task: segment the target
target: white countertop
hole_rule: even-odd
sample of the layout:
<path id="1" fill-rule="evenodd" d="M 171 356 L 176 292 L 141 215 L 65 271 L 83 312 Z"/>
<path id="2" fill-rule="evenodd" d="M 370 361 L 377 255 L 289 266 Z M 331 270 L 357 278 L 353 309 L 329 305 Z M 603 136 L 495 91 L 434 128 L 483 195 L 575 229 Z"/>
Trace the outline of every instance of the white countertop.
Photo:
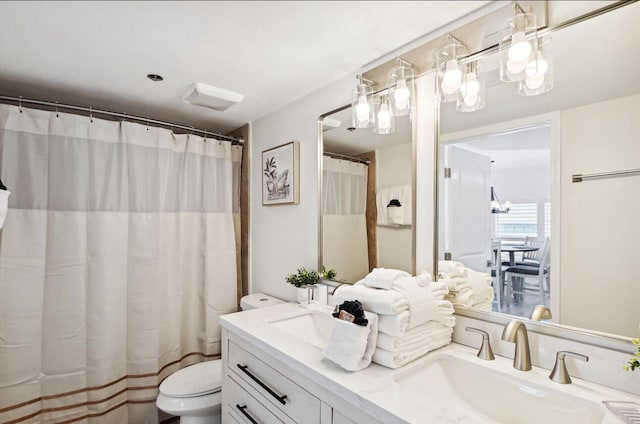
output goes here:
<path id="1" fill-rule="evenodd" d="M 319 385 L 328 389 L 341 399 L 386 423 L 487 423 L 486 419 L 481 420 L 468 414 L 464 408 L 457 409 L 431 402 L 418 392 L 401 388 L 394 378 L 418 368 L 435 355 L 445 354 L 457 357 L 505 374 L 526 380 L 537 385 L 570 394 L 601 405 L 602 400 L 640 401 L 638 397 L 573 378 L 573 384 L 562 385 L 549 381 L 547 370 L 535 367 L 527 372 L 515 370 L 510 359 L 497 356 L 495 361 L 483 361 L 476 357 L 476 349 L 453 343 L 430 353 L 413 362 L 395 370 L 374 364 L 359 372 L 348 372 L 325 358 L 320 348 L 300 340 L 269 324 L 270 322 L 311 312 L 295 303 L 287 303 L 269 307 L 230 314 L 220 317 L 220 325 L 285 363 L 295 371 Z M 612 414 L 608 412 L 602 423 L 617 423 L 621 422 Z M 424 381 L 425 385 L 439 384 L 437 381 Z"/>

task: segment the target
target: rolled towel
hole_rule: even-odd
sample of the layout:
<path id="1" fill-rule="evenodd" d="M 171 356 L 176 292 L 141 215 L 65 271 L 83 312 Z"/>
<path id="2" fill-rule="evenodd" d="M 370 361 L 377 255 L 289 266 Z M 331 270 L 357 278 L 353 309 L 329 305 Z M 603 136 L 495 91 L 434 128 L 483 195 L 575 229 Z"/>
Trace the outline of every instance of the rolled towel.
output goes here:
<path id="1" fill-rule="evenodd" d="M 418 350 L 423 344 L 428 342 L 431 338 L 437 338 L 448 332 L 450 333 L 455 325 L 455 317 L 451 316 L 448 320 L 441 322 L 431 321 L 413 329 L 409 330 L 401 336 L 391 336 L 383 333 L 379 333 L 377 341 L 377 347 L 394 352 L 398 351 L 400 352 Z"/>
<path id="2" fill-rule="evenodd" d="M 376 314 L 365 311 L 365 315 L 368 321 L 367 326 L 360 326 L 343 320 L 337 319 L 328 343 L 323 352 L 325 357 L 348 371 L 358 371 L 363 369 L 370 365 L 374 351 L 375 351 L 378 334 L 378 318 Z"/>
<path id="3" fill-rule="evenodd" d="M 409 311 L 407 310 L 394 315 L 381 315 L 379 318 L 378 327 L 380 332 L 393 336 L 397 336 L 401 335 L 407 331 L 409 326 Z M 447 300 L 437 300 L 436 305 L 437 311 L 434 318 L 434 321 L 445 321 L 453 315 L 454 311 L 453 304 Z"/>
<path id="4" fill-rule="evenodd" d="M 393 283 L 397 278 L 406 276 L 410 276 L 410 274 L 404 271 L 395 269 L 375 268 L 362 280 L 363 284 L 369 287 L 383 289 L 391 289 Z"/>
<path id="5" fill-rule="evenodd" d="M 443 300 L 448 291 L 446 284 L 437 282 L 431 282 L 429 273 L 416 277 L 401 277 L 394 281 L 393 285 L 393 289 L 403 294 L 409 302 L 409 319 L 408 328 L 410 329 L 430 321 L 435 320 L 438 312 L 438 306 L 436 302 L 439 300 Z"/>
<path id="6" fill-rule="evenodd" d="M 385 290 L 368 287 L 361 281 L 353 285 L 344 285 L 335 290 L 332 296 L 332 304 L 338 305 L 348 300 L 359 300 L 362 304 L 365 310 L 373 312 L 377 314 L 392 315 L 408 309 L 408 300 L 400 293 L 394 290 Z"/>
<path id="7" fill-rule="evenodd" d="M 439 335 L 433 337 L 421 344 L 421 345 L 418 349 L 405 349 L 397 351 L 389 351 L 378 347 L 374 352 L 372 361 L 381 365 L 394 369 L 404 365 L 424 355 L 429 352 L 446 345 L 451 342 L 451 337 L 452 329 L 443 330 Z"/>

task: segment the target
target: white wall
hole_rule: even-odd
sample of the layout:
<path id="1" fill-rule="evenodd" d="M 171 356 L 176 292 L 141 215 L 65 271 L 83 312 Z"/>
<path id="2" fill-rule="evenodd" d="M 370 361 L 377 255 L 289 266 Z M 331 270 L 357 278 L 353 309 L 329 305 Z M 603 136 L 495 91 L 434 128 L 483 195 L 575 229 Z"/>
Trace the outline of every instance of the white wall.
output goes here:
<path id="1" fill-rule="evenodd" d="M 640 176 L 585 181 L 581 183 L 571 183 L 571 175 L 640 168 L 640 143 L 637 138 L 640 133 L 640 94 L 563 111 L 562 116 L 561 256 L 562 260 L 560 323 L 628 336 L 637 336 L 640 322 L 640 266 L 638 244 L 640 240 Z M 615 307 L 615 315 L 608 312 Z"/>
<path id="2" fill-rule="evenodd" d="M 501 202 L 510 201 L 513 203 L 530 202 L 539 202 L 549 201 L 551 194 L 551 173 L 550 162 L 548 166 L 537 166 L 514 168 L 502 168 L 492 170 L 492 182 Z"/>
<path id="3" fill-rule="evenodd" d="M 378 267 L 400 269 L 412 273 L 413 269 L 412 248 L 412 227 L 391 227 L 377 226 L 377 243 Z M 377 179 L 377 190 L 402 185 L 412 185 L 412 146 L 410 142 L 376 150 Z"/>
<path id="4" fill-rule="evenodd" d="M 283 299 L 295 300 L 295 293 L 293 287 L 285 282 L 286 275 L 295 272 L 297 268 L 304 267 L 310 270 L 317 270 L 318 246 L 318 136 L 317 121 L 320 115 L 348 103 L 351 91 L 354 87 L 355 78 L 351 77 L 338 81 L 295 102 L 259 120 L 252 123 L 251 148 L 251 179 L 250 183 L 251 203 L 250 245 L 251 255 L 251 292 L 263 292 Z M 300 201 L 299 205 L 261 206 L 261 151 L 293 140 L 300 141 Z"/>

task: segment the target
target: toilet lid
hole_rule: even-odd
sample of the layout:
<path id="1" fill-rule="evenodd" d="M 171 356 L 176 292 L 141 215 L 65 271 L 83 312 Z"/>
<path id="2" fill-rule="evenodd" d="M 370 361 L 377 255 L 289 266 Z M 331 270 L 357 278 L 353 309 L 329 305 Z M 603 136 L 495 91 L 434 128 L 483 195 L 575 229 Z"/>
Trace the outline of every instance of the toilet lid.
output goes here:
<path id="1" fill-rule="evenodd" d="M 164 380 L 159 387 L 160 392 L 167 396 L 176 397 L 192 397 L 216 392 L 221 390 L 221 360 L 212 360 L 189 366 L 177 371 Z"/>

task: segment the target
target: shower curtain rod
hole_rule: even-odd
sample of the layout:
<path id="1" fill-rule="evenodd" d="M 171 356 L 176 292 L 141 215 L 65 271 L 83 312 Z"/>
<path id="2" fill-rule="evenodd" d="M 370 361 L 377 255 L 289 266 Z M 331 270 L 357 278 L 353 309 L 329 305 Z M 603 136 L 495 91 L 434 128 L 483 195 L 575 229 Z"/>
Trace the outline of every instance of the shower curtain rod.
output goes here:
<path id="1" fill-rule="evenodd" d="M 327 152 L 326 151 L 322 154 L 338 159 L 343 159 L 367 165 L 371 164 L 369 160 L 357 158 L 350 156 L 337 153 Z"/>
<path id="2" fill-rule="evenodd" d="M 119 113 L 96 109 L 44 101 L 29 99 L 25 99 L 21 97 L 0 96 L 0 101 L 9 101 L 18 103 L 21 108 L 22 103 L 38 105 L 52 107 L 58 109 L 67 109 L 71 110 L 89 112 L 89 115 L 95 114 L 111 116 L 133 121 L 137 121 L 142 123 L 153 124 L 166 127 L 173 129 L 180 129 L 194 133 L 199 133 L 205 137 L 210 136 L 218 138 L 240 145 L 244 145 L 244 139 L 220 134 L 206 130 L 202 130 L 173 123 L 140 117 L 123 113 Z"/>

